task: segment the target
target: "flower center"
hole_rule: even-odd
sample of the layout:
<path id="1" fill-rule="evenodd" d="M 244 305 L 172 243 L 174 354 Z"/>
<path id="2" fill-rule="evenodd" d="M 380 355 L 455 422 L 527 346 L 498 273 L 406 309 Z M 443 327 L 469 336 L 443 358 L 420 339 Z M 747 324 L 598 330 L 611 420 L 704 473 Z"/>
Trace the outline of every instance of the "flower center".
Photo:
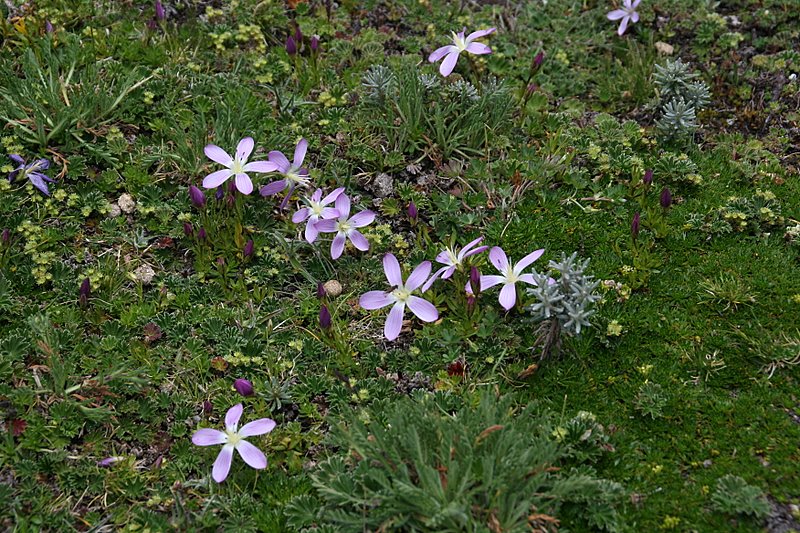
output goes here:
<path id="1" fill-rule="evenodd" d="M 407 290 L 406 288 L 401 286 L 396 289 L 391 293 L 394 298 L 398 301 L 405 303 L 411 295 L 411 291 Z"/>
<path id="2" fill-rule="evenodd" d="M 235 174 L 242 174 L 244 165 L 242 161 L 237 158 L 235 158 L 233 163 L 231 167 L 232 172 Z"/>
<path id="3" fill-rule="evenodd" d="M 457 33 L 453 32 L 453 40 L 454 44 L 458 49 L 460 51 L 465 51 L 467 46 L 466 39 L 461 37 Z"/>
<path id="4" fill-rule="evenodd" d="M 307 174 L 301 174 L 299 169 L 292 166 L 286 174 L 286 178 L 295 183 L 301 186 L 305 185 L 308 181 L 309 177 Z"/>
<path id="5" fill-rule="evenodd" d="M 310 207 L 311 214 L 321 218 L 323 207 L 320 203 L 312 202 L 314 201 L 310 202 L 309 201 Z"/>
<path id="6" fill-rule="evenodd" d="M 237 432 L 233 432 L 229 430 L 226 430 L 227 440 L 227 444 L 234 445 L 234 446 L 238 444 L 242 439 L 242 438 Z"/>
<path id="7" fill-rule="evenodd" d="M 509 265 L 506 272 L 505 276 L 507 284 L 508 283 L 516 283 L 519 279 L 519 278 L 515 273 L 511 265 Z"/>
<path id="8" fill-rule="evenodd" d="M 452 265 L 456 265 L 459 263 L 458 260 L 457 256 L 451 249 L 447 249 L 446 253 L 451 267 Z"/>
<path id="9" fill-rule="evenodd" d="M 337 228 L 339 232 L 347 233 L 351 230 L 351 226 L 349 222 L 350 221 L 338 221 L 337 224 Z"/>

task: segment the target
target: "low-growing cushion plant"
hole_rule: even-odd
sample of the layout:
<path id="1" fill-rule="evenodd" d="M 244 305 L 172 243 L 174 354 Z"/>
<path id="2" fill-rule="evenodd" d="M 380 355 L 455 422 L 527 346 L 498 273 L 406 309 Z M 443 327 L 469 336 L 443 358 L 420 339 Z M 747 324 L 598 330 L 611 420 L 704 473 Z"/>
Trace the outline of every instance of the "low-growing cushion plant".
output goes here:
<path id="1" fill-rule="evenodd" d="M 610 447 L 604 429 L 590 413 L 582 412 L 568 420 L 536 403 L 517 407 L 512 399 L 484 392 L 465 402 L 454 396 L 420 394 L 391 404 L 386 402 L 350 415 L 332 428 L 331 443 L 339 451 L 321 463 L 311 476 L 317 493 L 296 498 L 288 505 L 289 524 L 296 528 L 327 524 L 335 531 L 423 531 L 454 532 L 555 530 L 559 525 L 581 531 L 591 527 L 616 532 L 621 526 L 617 508 L 626 492 L 620 484 L 599 477 L 592 468 L 593 462 Z"/>

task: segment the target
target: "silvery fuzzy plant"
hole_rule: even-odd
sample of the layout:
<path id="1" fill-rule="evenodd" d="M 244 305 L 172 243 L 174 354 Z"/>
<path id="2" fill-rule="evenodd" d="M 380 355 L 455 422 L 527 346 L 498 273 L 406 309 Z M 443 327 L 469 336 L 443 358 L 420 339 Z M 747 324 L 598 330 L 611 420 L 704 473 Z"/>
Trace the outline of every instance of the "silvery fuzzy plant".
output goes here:
<path id="1" fill-rule="evenodd" d="M 675 62 L 668 60 L 665 65 L 656 65 L 656 71 L 654 76 L 659 95 L 661 118 L 655 122 L 657 126 L 666 137 L 673 138 L 690 134 L 697 128 L 696 117 L 697 112 L 706 107 L 710 101 L 710 94 L 708 86 L 702 80 L 697 80 L 698 74 L 690 70 L 690 66 L 678 58 Z"/>
<path id="2" fill-rule="evenodd" d="M 595 291 L 601 282 L 586 272 L 590 260 L 577 260 L 577 252 L 569 256 L 562 254 L 561 262 L 550 261 L 548 267 L 559 276 L 555 278 L 534 271 L 533 276 L 537 284 L 534 288 L 528 289 L 528 294 L 535 298 L 536 302 L 527 308 L 538 324 L 536 346 L 541 348 L 540 358 L 544 359 L 560 350 L 562 332 L 570 336 L 578 337 L 583 330 L 591 326 L 589 319 L 595 312 L 594 306 L 601 296 Z"/>

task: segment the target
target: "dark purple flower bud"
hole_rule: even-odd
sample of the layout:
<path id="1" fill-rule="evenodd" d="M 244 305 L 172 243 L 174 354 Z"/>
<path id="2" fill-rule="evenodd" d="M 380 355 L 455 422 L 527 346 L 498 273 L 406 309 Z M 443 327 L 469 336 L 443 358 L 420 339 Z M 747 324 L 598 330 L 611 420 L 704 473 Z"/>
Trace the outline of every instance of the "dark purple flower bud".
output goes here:
<path id="1" fill-rule="evenodd" d="M 414 202 L 412 201 L 411 201 L 408 206 L 407 213 L 408 211 L 408 216 L 411 221 L 416 221 L 418 217 L 418 210 Z"/>
<path id="2" fill-rule="evenodd" d="M 534 58 L 532 65 L 532 70 L 535 70 L 534 71 L 539 69 L 543 63 L 544 57 L 544 52 L 540 51 Z"/>
<path id="3" fill-rule="evenodd" d="M 313 53 L 317 53 L 319 48 L 319 43 L 320 41 L 318 36 L 315 35 L 311 38 L 310 42 L 310 46 L 311 50 Z"/>
<path id="4" fill-rule="evenodd" d="M 204 400 L 202 406 L 203 412 L 207 415 L 212 413 L 213 411 L 213 406 L 212 402 L 208 400 Z"/>
<path id="5" fill-rule="evenodd" d="M 226 200 L 227 206 L 232 209 L 235 203 L 235 198 L 234 194 L 231 194 L 226 197 Z"/>
<path id="6" fill-rule="evenodd" d="M 648 169 L 645 173 L 643 179 L 643 183 L 644 181 L 645 185 L 649 186 L 652 184 L 653 178 L 653 171 L 652 169 Z"/>
<path id="7" fill-rule="evenodd" d="M 48 20 L 46 20 L 45 23 L 45 30 L 47 34 L 52 34 L 54 31 L 54 29 L 51 22 Z"/>
<path id="8" fill-rule="evenodd" d="M 243 253 L 244 258 L 248 258 L 252 256 L 254 252 L 254 242 L 252 239 L 248 240 L 244 248 Z"/>
<path id="9" fill-rule="evenodd" d="M 530 97 L 538 88 L 538 86 L 534 83 L 530 83 L 526 88 L 526 97 Z"/>
<path id="10" fill-rule="evenodd" d="M 157 29 L 157 23 L 155 19 L 151 19 L 147 21 L 146 25 L 149 30 L 153 31 Z"/>
<path id="11" fill-rule="evenodd" d="M 470 313 L 474 310 L 476 302 L 476 297 L 473 295 L 468 295 L 467 300 L 467 309 L 469 313 Z"/>
<path id="12" fill-rule="evenodd" d="M 10 239 L 10 232 L 9 228 L 5 228 L 0 235 L 0 241 L 3 245 L 7 245 L 9 243 Z"/>
<path id="13" fill-rule="evenodd" d="M 83 309 L 88 305 L 88 301 L 91 295 L 90 282 L 90 278 L 85 278 L 81 284 L 79 291 L 79 304 Z"/>
<path id="14" fill-rule="evenodd" d="M 660 198 L 660 202 L 661 206 L 665 209 L 669 208 L 672 204 L 672 197 L 671 193 L 669 189 L 665 187 L 662 192 Z"/>
<path id="15" fill-rule="evenodd" d="M 479 294 L 481 285 L 480 280 L 480 273 L 477 267 L 472 266 L 470 272 L 470 276 L 469 278 L 470 282 L 470 286 L 474 294 Z"/>
<path id="16" fill-rule="evenodd" d="M 240 378 L 235 380 L 234 385 L 235 390 L 242 396 L 246 397 L 250 396 L 254 394 L 254 389 L 252 383 L 248 380 Z"/>
<path id="17" fill-rule="evenodd" d="M 326 330 L 330 329 L 332 324 L 332 318 L 330 313 L 326 305 L 322 305 L 320 309 L 319 318 L 320 325 L 321 329 Z"/>
<path id="18" fill-rule="evenodd" d="M 219 257 L 216 259 L 216 263 L 219 267 L 223 267 L 225 264 L 225 258 L 223 257 Z"/>
<path id="19" fill-rule="evenodd" d="M 217 187 L 215 194 L 215 199 L 219 201 L 220 200 L 222 200 L 224 194 L 224 190 L 222 185 L 221 185 Z"/>
<path id="20" fill-rule="evenodd" d="M 634 216 L 631 225 L 631 234 L 634 240 L 636 239 L 639 233 L 640 227 L 640 213 L 637 212 Z"/>
<path id="21" fill-rule="evenodd" d="M 295 41 L 293 37 L 289 36 L 286 41 L 285 48 L 287 53 L 291 56 L 292 56 L 296 55 L 297 51 L 297 46 Z"/>
<path id="22" fill-rule="evenodd" d="M 299 45 L 301 42 L 302 44 L 303 36 L 303 35 L 300 27 L 296 23 L 295 28 L 294 38 L 295 42 Z"/>
<path id="23" fill-rule="evenodd" d="M 197 187 L 193 185 L 189 185 L 189 196 L 192 203 L 195 207 L 201 208 L 205 205 L 206 201 L 206 197 L 202 190 Z"/>
<path id="24" fill-rule="evenodd" d="M 156 19 L 159 21 L 165 20 L 166 16 L 164 8 L 161 0 L 155 0 L 154 6 Z"/>
<path id="25" fill-rule="evenodd" d="M 193 226 L 188 222 L 184 222 L 183 226 L 183 230 L 186 237 L 191 237 L 193 234 Z"/>
<path id="26" fill-rule="evenodd" d="M 228 192 L 232 194 L 233 194 L 237 191 L 236 186 L 235 180 L 230 180 L 228 183 Z"/>
<path id="27" fill-rule="evenodd" d="M 327 296 L 327 292 L 325 288 L 325 284 L 321 282 L 319 282 L 317 286 L 317 289 L 316 294 L 319 299 L 321 299 Z"/>
<path id="28" fill-rule="evenodd" d="M 202 226 L 199 230 L 197 235 L 200 240 L 204 240 L 207 238 L 207 234 L 205 228 L 202 228 Z"/>

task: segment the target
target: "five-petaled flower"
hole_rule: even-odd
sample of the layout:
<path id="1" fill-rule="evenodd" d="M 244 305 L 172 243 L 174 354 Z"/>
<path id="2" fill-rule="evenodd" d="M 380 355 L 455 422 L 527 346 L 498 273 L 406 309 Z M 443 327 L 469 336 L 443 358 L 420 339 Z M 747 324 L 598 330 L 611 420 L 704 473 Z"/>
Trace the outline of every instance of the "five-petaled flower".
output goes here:
<path id="1" fill-rule="evenodd" d="M 247 437 L 262 435 L 271 432 L 277 424 L 269 418 L 263 418 L 247 423 L 239 429 L 238 424 L 244 408 L 241 403 L 234 406 L 227 411 L 225 418 L 225 432 L 209 428 L 200 429 L 193 434 L 192 441 L 195 445 L 202 446 L 223 445 L 222 449 L 214 463 L 212 471 L 212 478 L 219 483 L 225 480 L 229 472 L 235 449 L 240 454 L 245 463 L 255 469 L 264 469 L 267 465 L 266 456 L 255 446 L 243 439 Z"/>
<path id="2" fill-rule="evenodd" d="M 462 265 L 464 259 L 471 256 L 482 252 L 489 248 L 486 246 L 474 247 L 484 239 L 480 237 L 469 243 L 457 252 L 452 248 L 448 248 L 439 253 L 436 258 L 436 262 L 446 265 L 436 271 L 424 285 L 421 292 L 425 292 L 440 277 L 443 279 L 449 279 L 458 267 Z"/>
<path id="3" fill-rule="evenodd" d="M 270 161 L 247 162 L 254 148 L 254 140 L 250 137 L 245 137 L 239 142 L 236 150 L 235 157 L 231 157 L 228 153 L 218 146 L 209 143 L 204 149 L 205 154 L 213 161 L 225 166 L 227 168 L 211 173 L 203 179 L 203 187 L 210 189 L 218 187 L 232 176 L 235 176 L 235 186 L 238 191 L 246 195 L 251 193 L 253 189 L 253 184 L 247 172 L 255 172 L 262 173 L 273 172 L 279 168 Z"/>
<path id="4" fill-rule="evenodd" d="M 17 166 L 9 175 L 9 182 L 14 181 L 17 176 L 21 174 L 23 178 L 27 177 L 33 185 L 44 194 L 48 196 L 50 195 L 47 182 L 53 183 L 55 181 L 40 171 L 49 169 L 50 162 L 46 159 L 38 159 L 27 165 L 25 161 L 22 157 L 16 154 L 9 154 L 8 156 Z"/>
<path id="5" fill-rule="evenodd" d="M 364 210 L 350 217 L 351 201 L 345 194 L 340 193 L 334 203 L 335 209 L 338 213 L 338 218 L 322 220 L 316 223 L 315 228 L 318 232 L 325 233 L 337 232 L 331 244 L 331 259 L 338 259 L 342 254 L 348 238 L 358 250 L 365 251 L 369 249 L 369 242 L 357 229 L 368 225 L 375 220 L 375 212 Z"/>
<path id="6" fill-rule="evenodd" d="M 431 268 L 431 261 L 425 261 L 416 267 L 409 276 L 405 283 L 403 283 L 400 266 L 395 256 L 389 253 L 385 255 L 383 261 L 384 271 L 388 281 L 394 288 L 391 292 L 377 291 L 370 291 L 362 295 L 359 302 L 362 308 L 369 310 L 374 310 L 393 305 L 385 323 L 384 334 L 387 339 L 391 341 L 398 337 L 402 327 L 403 317 L 406 305 L 419 318 L 426 322 L 432 322 L 438 319 L 438 312 L 435 306 L 422 298 L 412 295 L 415 290 L 421 287 L 430 274 Z"/>
<path id="7" fill-rule="evenodd" d="M 612 11 L 607 14 L 607 18 L 613 21 L 622 19 L 618 28 L 618 33 L 620 36 L 624 34 L 630 21 L 631 22 L 635 23 L 639 21 L 639 15 L 636 10 L 641 0 L 623 0 L 623 4 L 621 9 L 617 9 Z"/>
<path id="8" fill-rule="evenodd" d="M 296 225 L 307 220 L 305 231 L 305 238 L 309 243 L 313 243 L 320 234 L 316 226 L 319 221 L 340 217 L 340 213 L 334 208 L 327 206 L 335 201 L 344 191 L 344 186 L 336 189 L 322 199 L 322 189 L 317 189 L 311 196 L 304 199 L 308 206 L 300 209 L 292 215 L 292 220 Z"/>
<path id="9" fill-rule="evenodd" d="M 517 297 L 515 284 L 519 281 L 533 285 L 537 285 L 531 273 L 523 274 L 522 271 L 544 254 L 544 249 L 537 250 L 525 256 L 515 265 L 510 263 L 504 251 L 500 247 L 494 246 L 489 253 L 489 258 L 492 264 L 500 271 L 501 275 L 481 275 L 480 280 L 480 290 L 483 291 L 496 285 L 503 284 L 499 297 L 499 302 L 504 309 L 509 310 L 516 304 Z"/>
<path id="10" fill-rule="evenodd" d="M 497 28 L 492 28 L 476 31 L 471 33 L 465 37 L 466 27 L 461 32 L 457 33 L 453 32 L 453 44 L 444 46 L 439 48 L 429 55 L 429 62 L 433 63 L 444 58 L 439 70 L 442 75 L 446 77 L 453 71 L 460 53 L 465 51 L 477 55 L 489 54 L 493 51 L 488 46 L 482 43 L 474 42 L 475 39 L 488 35 L 494 32 Z"/>
<path id="11" fill-rule="evenodd" d="M 269 196 L 274 195 L 288 188 L 288 192 L 281 204 L 281 210 L 286 206 L 292 193 L 296 187 L 303 187 L 307 186 L 310 180 L 308 169 L 302 166 L 305 158 L 308 146 L 308 141 L 303 137 L 298 143 L 295 150 L 292 164 L 283 153 L 279 151 L 270 151 L 268 156 L 270 161 L 276 166 L 276 170 L 284 176 L 284 178 L 273 182 L 266 185 L 260 189 L 261 196 Z"/>

